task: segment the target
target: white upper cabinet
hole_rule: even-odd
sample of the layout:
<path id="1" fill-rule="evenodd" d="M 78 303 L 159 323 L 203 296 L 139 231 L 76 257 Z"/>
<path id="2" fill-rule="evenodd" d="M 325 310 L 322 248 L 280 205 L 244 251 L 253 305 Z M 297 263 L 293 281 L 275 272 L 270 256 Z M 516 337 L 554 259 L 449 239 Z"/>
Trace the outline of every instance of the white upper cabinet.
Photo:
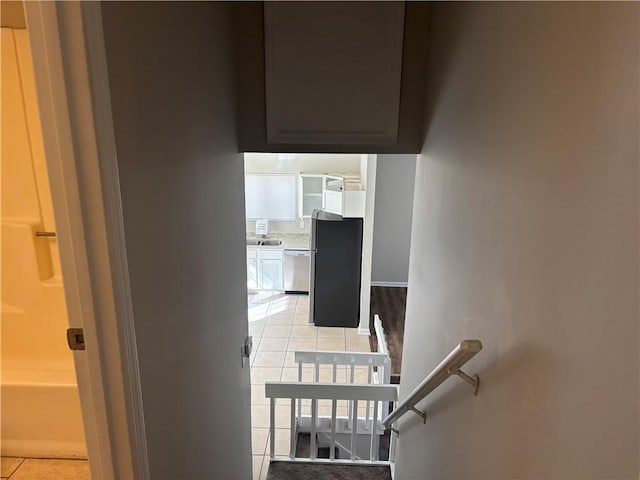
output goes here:
<path id="1" fill-rule="evenodd" d="M 265 41 L 266 135 L 268 143 L 346 145 L 396 144 L 398 139 L 404 24 L 404 2 L 264 2 Z"/>
<path id="2" fill-rule="evenodd" d="M 331 175 L 327 174 L 299 173 L 299 218 L 310 218 L 314 209 L 321 210 L 347 217 L 364 217 L 366 195 L 360 183 L 360 178 L 358 174 Z"/>
<path id="3" fill-rule="evenodd" d="M 298 216 L 301 218 L 310 218 L 314 209 L 323 210 L 324 206 L 323 185 L 324 179 L 324 175 L 320 174 L 305 174 L 301 173 L 299 176 L 299 185 Z"/>

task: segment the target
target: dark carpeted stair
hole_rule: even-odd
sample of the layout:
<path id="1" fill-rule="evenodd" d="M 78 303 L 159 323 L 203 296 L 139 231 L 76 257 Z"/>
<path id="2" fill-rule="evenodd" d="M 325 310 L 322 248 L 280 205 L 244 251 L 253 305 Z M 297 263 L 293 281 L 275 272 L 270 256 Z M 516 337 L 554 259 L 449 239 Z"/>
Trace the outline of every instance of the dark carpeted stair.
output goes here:
<path id="1" fill-rule="evenodd" d="M 391 474 L 388 466 L 370 466 L 348 465 L 322 464 L 300 463 L 274 462 L 269 465 L 267 480 L 391 480 Z"/>
<path id="2" fill-rule="evenodd" d="M 369 466 L 293 463 L 283 462 L 274 462 L 269 465 L 267 480 L 370 480 L 391 480 L 391 474 L 388 466 Z M 309 458 L 310 446 L 310 434 L 298 434 L 296 449 L 296 458 Z M 388 460 L 389 431 L 380 437 L 380 460 Z M 329 459 L 330 448 L 318 448 L 318 459 Z M 340 458 L 340 450 L 336 448 L 335 458 Z"/>

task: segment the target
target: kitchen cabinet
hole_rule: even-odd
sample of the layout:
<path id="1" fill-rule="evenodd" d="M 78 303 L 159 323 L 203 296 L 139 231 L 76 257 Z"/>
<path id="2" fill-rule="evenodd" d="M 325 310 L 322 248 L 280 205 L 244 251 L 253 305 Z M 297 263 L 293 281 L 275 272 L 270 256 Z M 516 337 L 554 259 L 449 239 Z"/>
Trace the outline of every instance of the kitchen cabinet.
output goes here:
<path id="1" fill-rule="evenodd" d="M 314 209 L 321 210 L 346 217 L 355 217 L 360 218 L 364 217 L 364 211 L 366 195 L 360 183 L 360 176 L 356 174 L 345 174 L 335 175 L 312 173 L 301 173 L 299 182 L 298 217 L 303 218 L 310 218 Z"/>
<path id="2" fill-rule="evenodd" d="M 283 251 L 279 250 L 256 248 L 247 248 L 247 286 L 248 290 L 284 291 L 283 266 Z"/>
<path id="3" fill-rule="evenodd" d="M 301 218 L 310 218 L 314 209 L 322 210 L 324 207 L 324 181 L 325 175 L 321 174 L 317 174 L 301 173 L 299 176 L 299 187 L 298 216 Z"/>
<path id="4" fill-rule="evenodd" d="M 365 213 L 365 202 L 366 194 L 361 188 L 359 175 L 355 174 L 334 175 L 328 174 L 300 173 L 299 180 L 299 218 L 310 218 L 314 209 L 322 210 L 344 216 L 362 218 Z"/>
<path id="5" fill-rule="evenodd" d="M 257 250 L 247 248 L 247 286 L 248 290 L 258 290 L 258 273 L 257 254 Z"/>
<path id="6" fill-rule="evenodd" d="M 266 105 L 266 133 L 268 143 L 314 144 L 392 144 L 398 141 L 398 133 L 404 26 L 404 2 L 347 2 L 264 2 Z"/>
<path id="7" fill-rule="evenodd" d="M 241 2 L 243 33 L 238 39 L 238 151 L 294 153 L 419 153 L 424 142 L 425 122 L 424 108 L 415 108 L 424 104 L 428 80 L 429 10 L 430 2 Z"/>
<path id="8" fill-rule="evenodd" d="M 365 201 L 366 195 L 365 191 L 325 191 L 325 204 L 324 211 L 337 214 L 344 217 L 359 218 L 363 218 L 365 213 Z"/>
<path id="9" fill-rule="evenodd" d="M 361 189 L 360 176 L 348 175 L 341 176 L 326 175 L 324 179 L 324 187 L 323 191 L 324 199 L 324 211 L 337 214 L 344 217 L 359 218 L 363 218 L 365 213 L 365 205 L 366 193 Z"/>

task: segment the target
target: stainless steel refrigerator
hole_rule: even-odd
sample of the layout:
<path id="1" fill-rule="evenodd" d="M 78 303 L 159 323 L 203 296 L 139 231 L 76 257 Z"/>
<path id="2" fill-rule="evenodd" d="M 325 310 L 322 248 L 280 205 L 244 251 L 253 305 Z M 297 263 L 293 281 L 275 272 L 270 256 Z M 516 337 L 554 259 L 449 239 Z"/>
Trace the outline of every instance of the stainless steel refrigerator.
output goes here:
<path id="1" fill-rule="evenodd" d="M 348 218 L 314 209 L 312 216 L 311 234 L 310 311 L 310 319 L 316 326 L 339 327 L 357 327 L 359 322 L 360 306 L 363 224 L 363 218 Z"/>

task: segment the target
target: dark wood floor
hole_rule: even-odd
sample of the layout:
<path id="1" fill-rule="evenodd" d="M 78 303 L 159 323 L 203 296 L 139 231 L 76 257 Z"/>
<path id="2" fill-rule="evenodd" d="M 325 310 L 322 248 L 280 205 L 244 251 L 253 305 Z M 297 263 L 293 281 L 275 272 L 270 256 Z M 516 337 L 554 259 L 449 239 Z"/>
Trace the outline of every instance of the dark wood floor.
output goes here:
<path id="1" fill-rule="evenodd" d="M 373 324 L 374 315 L 379 314 L 384 328 L 392 364 L 392 377 L 396 377 L 391 381 L 397 381 L 401 371 L 402 351 L 403 344 L 407 289 L 403 287 L 371 287 L 371 294 L 370 330 L 371 330 L 370 342 L 372 351 L 377 351 L 377 341 Z"/>

